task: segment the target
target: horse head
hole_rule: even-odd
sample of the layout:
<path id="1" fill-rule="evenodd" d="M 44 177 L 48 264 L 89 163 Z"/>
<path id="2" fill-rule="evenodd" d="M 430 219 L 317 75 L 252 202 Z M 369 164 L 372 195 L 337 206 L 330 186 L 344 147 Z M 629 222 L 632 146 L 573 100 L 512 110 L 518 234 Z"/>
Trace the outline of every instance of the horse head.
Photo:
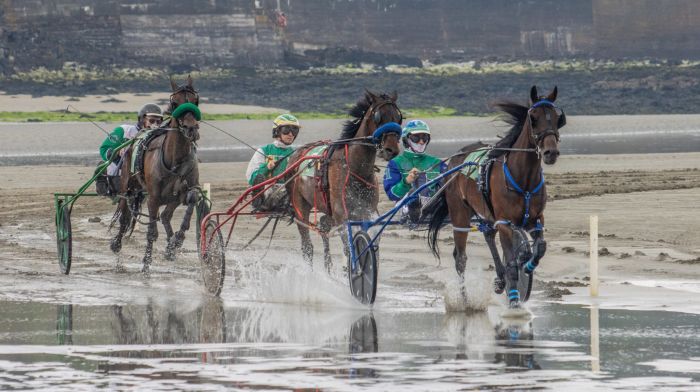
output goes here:
<path id="1" fill-rule="evenodd" d="M 176 129 L 187 139 L 191 142 L 196 142 L 199 138 L 199 122 L 201 119 L 201 112 L 195 104 L 189 102 L 185 102 L 177 107 L 172 114 L 171 127 Z"/>
<path id="2" fill-rule="evenodd" d="M 185 85 L 179 86 L 175 83 L 171 75 L 170 79 L 171 87 L 173 92 L 170 97 L 168 112 L 172 113 L 179 105 L 188 102 L 198 106 L 199 104 L 199 93 L 193 86 L 193 81 L 190 75 L 188 75 Z"/>
<path id="3" fill-rule="evenodd" d="M 395 92 L 390 95 L 386 94 L 376 94 L 366 90 L 365 95 L 365 99 L 370 105 L 365 114 L 363 120 L 369 136 L 386 124 L 395 123 L 401 125 L 403 118 L 402 113 L 396 103 L 399 94 Z M 398 155 L 400 151 L 400 129 L 399 132 L 392 131 L 386 132 L 380 132 L 376 140 L 379 156 L 388 161 Z"/>
<path id="4" fill-rule="evenodd" d="M 559 147 L 559 142 L 560 138 L 559 131 L 566 123 L 566 117 L 564 111 L 554 104 L 557 97 L 557 86 L 546 96 L 538 96 L 537 90 L 536 86 L 532 86 L 530 93 L 530 108 L 528 111 L 528 120 L 532 142 L 541 153 L 545 164 L 551 165 L 555 163 L 560 154 Z"/>

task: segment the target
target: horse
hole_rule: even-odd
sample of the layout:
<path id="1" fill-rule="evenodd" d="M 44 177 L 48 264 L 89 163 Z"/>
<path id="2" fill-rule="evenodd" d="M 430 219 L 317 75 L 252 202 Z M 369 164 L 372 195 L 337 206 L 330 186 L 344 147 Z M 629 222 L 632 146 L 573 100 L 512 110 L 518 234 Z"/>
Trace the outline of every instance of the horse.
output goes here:
<path id="1" fill-rule="evenodd" d="M 198 110 L 199 94 L 194 88 L 192 78 L 188 76 L 186 85 L 179 86 L 170 78 L 172 92 L 169 104 L 168 112 L 173 114 L 167 126 L 156 131 L 158 136 L 154 137 L 149 143 L 143 157 L 143 171 L 130 175 L 130 162 L 133 148 L 126 152 L 122 161 L 122 170 L 120 195 L 122 196 L 112 222 L 119 220 L 119 231 L 111 242 L 111 250 L 118 254 L 121 249 L 123 235 L 130 226 L 132 230 L 140 214 L 140 207 L 147 192 L 148 221 L 147 244 L 142 263 L 142 272 L 147 273 L 151 264 L 153 242 L 158 238 L 157 221 L 160 220 L 165 229 L 168 243 L 165 255 L 168 260 L 174 260 L 176 252 L 183 243 L 195 205 L 198 201 L 200 193 L 198 165 L 195 147 L 200 135 L 198 121 L 201 115 Z M 174 232 L 170 222 L 175 209 L 181 204 L 188 205 L 179 231 Z M 159 208 L 164 204 L 165 208 L 159 216 Z M 178 108 L 186 108 L 179 114 Z"/>
<path id="2" fill-rule="evenodd" d="M 512 126 L 508 133 L 486 153 L 486 168 L 492 163 L 490 170 L 482 170 L 481 184 L 459 171 L 451 175 L 437 203 L 435 214 L 429 224 L 428 242 L 433 254 L 439 258 L 439 251 L 437 243 L 438 233 L 448 215 L 454 230 L 454 244 L 453 255 L 458 276 L 463 280 L 467 259 L 465 251 L 470 221 L 474 218 L 481 220 L 484 234 L 496 266 L 495 292 L 500 295 L 507 285 L 510 308 L 521 308 L 520 294 L 517 286 L 521 264 L 526 262 L 524 269 L 530 276 L 547 250 L 543 235 L 544 213 L 547 195 L 542 167 L 542 163 L 549 165 L 555 164 L 559 155 L 559 129 L 566 124 L 565 113 L 554 104 L 557 97 L 557 86 L 547 96 L 538 96 L 536 85 L 531 87 L 530 94 L 530 105 L 526 106 L 510 101 L 503 100 L 495 102 L 494 106 L 502 112 L 504 121 Z M 462 164 L 470 153 L 486 146 L 480 142 L 463 147 L 458 154 L 450 159 L 448 169 Z M 523 230 L 528 231 L 533 241 L 532 253 L 521 252 L 523 241 L 527 241 Z M 499 236 L 506 265 L 502 264 L 495 242 L 496 232 Z"/>
<path id="3" fill-rule="evenodd" d="M 349 111 L 349 115 L 353 118 L 344 124 L 339 140 L 332 142 L 324 163 L 328 182 L 327 191 L 320 189 L 315 178 L 296 175 L 292 180 L 287 182 L 287 189 L 300 235 L 304 260 L 312 265 L 313 249 L 309 234 L 309 215 L 312 208 L 323 214 L 318 229 L 323 241 L 324 253 L 324 266 L 330 271 L 331 263 L 328 234 L 331 228 L 339 225 L 348 220 L 368 220 L 373 214 L 377 214 L 378 197 L 377 182 L 375 175 L 375 159 L 378 154 L 387 161 L 399 154 L 400 126 L 403 116 L 396 103 L 398 94 L 366 92 Z M 312 143 L 302 147 L 290 156 L 290 165 L 308 153 L 317 143 Z M 344 250 L 347 253 L 347 238 L 341 236 L 345 245 Z"/>

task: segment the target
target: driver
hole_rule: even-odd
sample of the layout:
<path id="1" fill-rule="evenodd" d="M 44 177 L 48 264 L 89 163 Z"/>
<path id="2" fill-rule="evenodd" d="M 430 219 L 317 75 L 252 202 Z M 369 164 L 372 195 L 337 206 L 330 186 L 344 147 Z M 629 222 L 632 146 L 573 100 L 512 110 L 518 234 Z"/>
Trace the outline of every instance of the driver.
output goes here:
<path id="1" fill-rule="evenodd" d="M 421 120 L 412 120 L 406 124 L 402 132 L 402 142 L 405 150 L 389 162 L 385 173 L 383 182 L 385 191 L 390 200 L 399 201 L 411 191 L 418 188 L 427 182 L 435 178 L 445 171 L 447 167 L 446 163 L 435 157 L 425 153 L 431 138 L 430 130 L 427 123 Z M 412 223 L 417 223 L 420 217 L 422 201 L 432 196 L 438 188 L 437 184 L 423 190 L 418 198 L 408 204 L 407 212 Z"/>
<path id="2" fill-rule="evenodd" d="M 246 178 L 251 187 L 286 171 L 288 158 L 294 151 L 292 145 L 299 133 L 301 127 L 298 119 L 290 114 L 282 114 L 274 119 L 272 132 L 273 142 L 257 149 L 250 161 L 246 173 Z M 253 200 L 253 207 L 260 210 L 269 210 L 283 206 L 287 194 L 284 188 L 283 179 L 280 179 L 261 196 L 256 196 Z"/>

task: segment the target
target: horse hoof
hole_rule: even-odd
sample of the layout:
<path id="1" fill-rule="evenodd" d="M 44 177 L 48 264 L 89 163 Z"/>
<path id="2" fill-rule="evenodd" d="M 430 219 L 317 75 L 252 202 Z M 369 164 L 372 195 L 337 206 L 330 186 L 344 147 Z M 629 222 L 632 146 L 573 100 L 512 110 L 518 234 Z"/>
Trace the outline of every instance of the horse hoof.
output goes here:
<path id="1" fill-rule="evenodd" d="M 176 257 L 175 250 L 173 249 L 168 245 L 168 246 L 166 249 L 165 255 L 165 259 L 168 261 L 175 261 Z"/>
<path id="2" fill-rule="evenodd" d="M 113 240 L 110 244 L 110 248 L 113 253 L 118 254 L 120 251 L 122 246 L 121 241 L 115 241 Z"/>
<path id="3" fill-rule="evenodd" d="M 330 274 L 332 270 L 332 263 L 328 262 L 327 262 L 323 264 L 327 273 Z"/>
<path id="4" fill-rule="evenodd" d="M 144 264 L 142 267 L 141 271 L 145 276 L 149 276 L 150 274 L 150 266 L 148 264 Z"/>
<path id="5" fill-rule="evenodd" d="M 497 294 L 502 294 L 504 291 L 506 285 L 506 281 L 500 277 L 496 277 L 493 282 L 494 288 L 494 292 Z"/>
<path id="6" fill-rule="evenodd" d="M 513 310 L 517 310 L 522 308 L 522 306 L 519 300 L 511 300 L 509 303 L 509 309 Z"/>

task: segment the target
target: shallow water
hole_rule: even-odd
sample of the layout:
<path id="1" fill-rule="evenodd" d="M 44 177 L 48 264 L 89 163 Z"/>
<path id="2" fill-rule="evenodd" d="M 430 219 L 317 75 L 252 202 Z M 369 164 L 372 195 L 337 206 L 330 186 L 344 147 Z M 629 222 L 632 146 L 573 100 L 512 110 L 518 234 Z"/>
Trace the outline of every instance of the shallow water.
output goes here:
<path id="1" fill-rule="evenodd" d="M 183 389 L 269 389 L 390 390 L 518 389 L 589 390 L 596 387 L 642 390 L 700 390 L 700 367 L 699 316 L 680 313 L 589 309 L 573 305 L 540 303 L 532 305 L 534 320 L 501 318 L 498 306 L 476 313 L 445 313 L 433 311 L 350 310 L 264 304 L 224 303 L 219 300 L 157 302 L 153 300 L 146 305 L 94 306 L 16 302 L 0 302 L 0 390 L 31 388 L 78 390 L 98 388 Z M 598 316 L 600 361 L 591 356 L 591 316 Z"/>

